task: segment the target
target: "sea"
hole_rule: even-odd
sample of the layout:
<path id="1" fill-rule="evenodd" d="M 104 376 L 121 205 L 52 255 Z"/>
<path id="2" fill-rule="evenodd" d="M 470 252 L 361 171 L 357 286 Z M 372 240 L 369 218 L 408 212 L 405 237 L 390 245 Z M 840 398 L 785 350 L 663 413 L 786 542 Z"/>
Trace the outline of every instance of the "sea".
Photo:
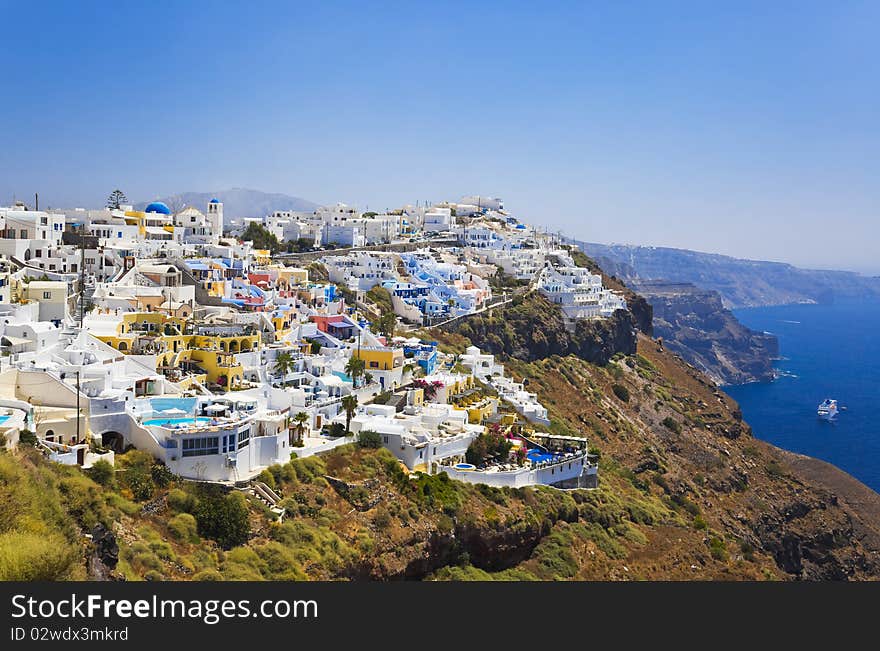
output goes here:
<path id="1" fill-rule="evenodd" d="M 851 301 L 825 305 L 793 305 L 733 310 L 738 319 L 750 328 L 771 333 L 779 338 L 780 358 L 775 364 L 778 374 L 776 381 L 724 387 L 725 391 L 739 402 L 746 421 L 751 425 L 756 436 L 781 448 L 815 457 L 831 463 L 852 475 L 876 491 L 880 492 L 880 302 L 859 302 Z M 825 398 L 835 398 L 843 409 L 834 423 L 821 420 L 816 415 L 817 405 Z"/>

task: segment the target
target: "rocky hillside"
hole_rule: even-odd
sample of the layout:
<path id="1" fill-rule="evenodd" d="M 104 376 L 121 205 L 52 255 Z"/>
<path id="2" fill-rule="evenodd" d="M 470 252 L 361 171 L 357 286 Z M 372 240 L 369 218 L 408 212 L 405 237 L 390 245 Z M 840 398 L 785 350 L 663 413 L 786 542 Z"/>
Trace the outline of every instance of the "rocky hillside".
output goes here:
<path id="1" fill-rule="evenodd" d="M 51 464 L 31 448 L 0 452 L 0 579 L 253 580 L 424 580 L 521 580 L 880 579 L 880 495 L 826 463 L 782 451 L 753 438 L 735 402 L 693 366 L 636 329 L 628 315 L 567 330 L 557 308 L 533 293 L 508 306 L 456 325 L 456 332 L 436 329 L 426 333 L 449 352 L 462 352 L 473 341 L 498 353 L 513 376 L 526 380 L 549 410 L 552 433 L 586 436 L 600 461 L 599 489 L 562 491 L 546 487 L 501 489 L 457 483 L 443 476 L 410 475 L 387 450 L 348 445 L 326 454 L 271 467 L 258 478 L 279 493 L 286 515 L 282 523 L 255 495 L 178 480 L 145 454 L 134 450 L 119 456 L 117 468 L 97 467 L 87 473 Z"/>
<path id="2" fill-rule="evenodd" d="M 636 281 L 632 286 L 648 300 L 653 308 L 653 321 L 654 335 L 662 340 L 664 346 L 701 370 L 711 379 L 721 385 L 773 380 L 775 376 L 773 362 L 779 355 L 778 339 L 774 336 L 746 328 L 723 304 L 720 295 L 714 291 L 700 289 L 689 283 L 667 283 L 660 281 Z"/>
<path id="3" fill-rule="evenodd" d="M 590 321 L 580 320 L 572 327 L 567 327 L 560 310 L 541 294 L 534 292 L 517 298 L 503 309 L 492 310 L 453 322 L 447 329 L 469 339 L 481 348 L 494 354 L 506 354 L 518 359 L 533 361 L 556 355 L 574 355 L 597 364 L 605 364 L 618 352 L 634 354 L 637 340 L 635 327 L 631 313 L 620 310 L 610 319 Z"/>
<path id="4" fill-rule="evenodd" d="M 173 479 L 138 452 L 121 457 L 119 472 L 85 474 L 47 463 L 33 450 L 0 453 L 0 577 L 56 579 L 111 576 L 131 580 L 388 579 L 860 579 L 880 577 L 880 496 L 832 466 L 780 451 L 753 438 L 734 402 L 697 371 L 641 334 L 634 355 L 617 354 L 604 366 L 570 355 L 506 361 L 510 372 L 530 379 L 530 387 L 550 409 L 553 431 L 584 434 L 600 459 L 600 487 L 596 490 L 559 491 L 548 488 L 505 490 L 456 483 L 441 476 L 409 476 L 387 451 L 346 446 L 331 453 L 273 467 L 261 478 L 281 493 L 288 515 L 282 524 L 254 497 L 235 492 L 229 494 Z M 92 545 L 85 537 L 100 522 L 112 529 L 119 547 L 119 563 L 110 571 L 101 570 Z M 445 347 L 462 350 L 470 341 L 460 335 L 435 331 Z"/>

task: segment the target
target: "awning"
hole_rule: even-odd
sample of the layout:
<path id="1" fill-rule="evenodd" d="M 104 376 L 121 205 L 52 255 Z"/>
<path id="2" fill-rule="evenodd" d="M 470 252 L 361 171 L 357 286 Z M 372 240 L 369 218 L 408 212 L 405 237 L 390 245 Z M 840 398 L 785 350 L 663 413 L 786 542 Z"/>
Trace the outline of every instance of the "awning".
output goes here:
<path id="1" fill-rule="evenodd" d="M 32 343 L 30 339 L 18 337 L 7 335 L 3 335 L 0 341 L 5 346 L 14 346 L 27 344 Z"/>
<path id="2" fill-rule="evenodd" d="M 217 404 L 213 404 L 205 407 L 204 411 L 209 412 L 217 412 L 224 411 L 229 408 L 227 405 Z"/>

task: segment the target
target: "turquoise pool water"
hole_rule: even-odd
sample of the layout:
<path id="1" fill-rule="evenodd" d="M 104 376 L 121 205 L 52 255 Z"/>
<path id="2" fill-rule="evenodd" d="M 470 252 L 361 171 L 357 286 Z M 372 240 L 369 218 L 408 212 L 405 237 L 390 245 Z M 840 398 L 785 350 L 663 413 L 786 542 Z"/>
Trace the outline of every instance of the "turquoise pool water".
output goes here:
<path id="1" fill-rule="evenodd" d="M 9 420 L 11 416 L 9 415 L 0 415 L 0 425 L 4 424 L 5 422 Z"/>
<path id="2" fill-rule="evenodd" d="M 211 421 L 212 419 L 208 417 L 200 417 L 196 418 L 188 417 L 177 417 L 173 418 L 154 418 L 146 420 L 142 423 L 145 425 L 156 426 L 168 426 L 184 424 L 193 425 L 194 420 L 199 423 L 206 423 Z"/>

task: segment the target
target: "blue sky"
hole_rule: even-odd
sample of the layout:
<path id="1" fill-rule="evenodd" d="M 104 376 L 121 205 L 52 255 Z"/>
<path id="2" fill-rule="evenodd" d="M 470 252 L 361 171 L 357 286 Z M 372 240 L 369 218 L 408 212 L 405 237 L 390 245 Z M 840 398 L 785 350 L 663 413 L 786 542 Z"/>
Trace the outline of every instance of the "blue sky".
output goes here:
<path id="1" fill-rule="evenodd" d="M 750 257 L 880 273 L 880 39 L 875 38 L 880 9 L 876 2 L 461 3 L 63 2 L 26 3 L 0 0 L 2 101 L 0 105 L 0 205 L 40 191 L 42 206 L 98 205 L 118 185 L 135 201 L 187 190 L 206 191 L 236 186 L 290 193 L 322 203 L 341 201 L 373 209 L 476 193 L 501 196 L 512 211 L 527 220 L 587 240 L 677 246 Z"/>

